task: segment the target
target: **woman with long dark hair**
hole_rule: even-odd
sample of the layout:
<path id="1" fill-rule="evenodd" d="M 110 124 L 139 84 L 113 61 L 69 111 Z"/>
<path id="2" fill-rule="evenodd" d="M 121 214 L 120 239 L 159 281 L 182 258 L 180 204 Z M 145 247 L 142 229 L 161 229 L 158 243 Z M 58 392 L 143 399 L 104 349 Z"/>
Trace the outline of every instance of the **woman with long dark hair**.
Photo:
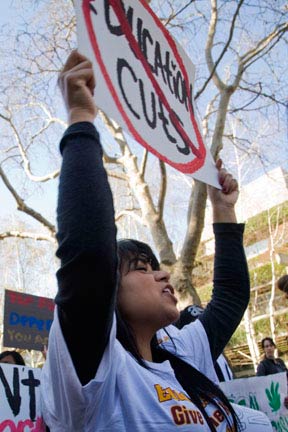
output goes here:
<path id="1" fill-rule="evenodd" d="M 91 63 L 77 52 L 73 52 L 69 57 L 60 76 L 59 81 L 68 112 L 69 126 L 60 144 L 63 160 L 60 179 L 58 209 L 58 236 L 59 246 L 57 254 L 61 261 L 61 267 L 57 274 L 59 290 L 55 300 L 56 306 L 53 325 L 50 332 L 48 353 L 41 380 L 43 412 L 45 421 L 52 431 L 100 432 L 139 431 L 240 431 L 239 423 L 245 422 L 247 431 L 259 431 L 259 421 L 263 432 L 272 430 L 266 417 L 253 413 L 253 426 L 249 427 L 249 409 L 233 407 L 214 382 L 213 361 L 218 357 L 240 321 L 249 299 L 249 281 L 246 262 L 242 244 L 243 226 L 236 223 L 234 207 L 238 194 L 237 182 L 217 163 L 222 190 L 210 187 L 209 192 L 214 214 L 216 246 L 213 299 L 197 322 L 179 331 L 172 340 L 168 337 L 159 344 L 156 337 L 157 331 L 173 323 L 179 316 L 174 289 L 169 281 L 169 273 L 161 269 L 157 259 L 147 244 L 134 240 L 120 241 L 117 246 L 112 195 L 102 160 L 102 152 L 98 134 L 93 124 L 97 112 L 93 97 L 95 82 Z"/>

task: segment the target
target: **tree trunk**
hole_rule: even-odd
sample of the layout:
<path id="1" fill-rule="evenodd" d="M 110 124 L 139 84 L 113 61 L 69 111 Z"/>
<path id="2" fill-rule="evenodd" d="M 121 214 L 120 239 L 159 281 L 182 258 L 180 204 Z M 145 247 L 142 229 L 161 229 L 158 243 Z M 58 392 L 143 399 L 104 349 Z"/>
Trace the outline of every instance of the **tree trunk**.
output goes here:
<path id="1" fill-rule="evenodd" d="M 247 341 L 251 357 L 253 363 L 254 371 L 256 372 L 259 359 L 260 356 L 258 346 L 256 340 L 255 333 L 251 317 L 249 306 L 248 307 L 245 312 L 244 317 L 244 322 Z"/>

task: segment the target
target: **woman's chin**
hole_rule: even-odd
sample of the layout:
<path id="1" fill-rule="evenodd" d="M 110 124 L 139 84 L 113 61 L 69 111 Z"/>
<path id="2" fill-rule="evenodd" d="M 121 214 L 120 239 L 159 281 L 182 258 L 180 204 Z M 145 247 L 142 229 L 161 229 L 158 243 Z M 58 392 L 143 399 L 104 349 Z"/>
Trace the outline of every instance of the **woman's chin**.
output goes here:
<path id="1" fill-rule="evenodd" d="M 174 323 L 175 322 L 179 319 L 180 313 L 176 307 L 174 308 L 176 309 L 171 309 L 167 315 L 167 323 L 164 325 L 162 326 L 164 327 Z"/>

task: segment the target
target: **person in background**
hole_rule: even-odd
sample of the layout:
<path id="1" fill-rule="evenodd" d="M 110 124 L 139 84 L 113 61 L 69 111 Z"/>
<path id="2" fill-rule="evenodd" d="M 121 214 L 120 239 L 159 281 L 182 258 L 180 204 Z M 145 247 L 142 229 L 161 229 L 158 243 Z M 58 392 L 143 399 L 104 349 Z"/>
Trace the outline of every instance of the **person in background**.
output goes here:
<path id="1" fill-rule="evenodd" d="M 259 376 L 264 376 L 278 373 L 286 371 L 287 373 L 287 368 L 283 360 L 279 358 L 275 358 L 275 351 L 276 345 L 271 337 L 265 337 L 261 342 L 261 346 L 264 352 L 264 359 L 258 364 L 256 375 Z"/>
<path id="2" fill-rule="evenodd" d="M 180 312 L 180 316 L 178 320 L 174 324 L 177 328 L 182 329 L 184 326 L 189 324 L 199 318 L 200 315 L 204 312 L 204 308 L 198 305 L 192 305 L 188 306 Z M 215 371 L 220 382 L 234 380 L 233 373 L 227 360 L 223 353 L 217 358 L 214 364 Z"/>
<path id="3" fill-rule="evenodd" d="M 19 365 L 25 366 L 25 362 L 21 354 L 16 351 L 5 351 L 0 354 L 0 363 L 10 364 Z"/>
<path id="4" fill-rule="evenodd" d="M 271 337 L 265 337 L 261 342 L 261 346 L 264 352 L 264 359 L 258 364 L 256 375 L 259 376 L 265 376 L 279 373 L 284 372 L 288 373 L 288 370 L 283 360 L 279 358 L 275 358 L 274 354 L 276 347 L 275 343 Z M 288 408 L 288 396 L 286 396 L 284 400 L 284 404 L 287 410 Z"/>
<path id="5" fill-rule="evenodd" d="M 280 291 L 281 290 L 285 295 L 285 298 L 288 299 L 288 275 L 284 275 L 278 279 L 276 283 L 276 285 Z"/>

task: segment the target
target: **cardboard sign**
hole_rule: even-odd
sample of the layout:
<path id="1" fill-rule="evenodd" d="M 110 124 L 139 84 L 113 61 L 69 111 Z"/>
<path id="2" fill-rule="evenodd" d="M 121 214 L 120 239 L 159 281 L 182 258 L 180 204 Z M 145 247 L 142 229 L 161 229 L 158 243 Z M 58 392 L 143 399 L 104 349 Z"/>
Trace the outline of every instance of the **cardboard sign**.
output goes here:
<path id="1" fill-rule="evenodd" d="M 5 290 L 4 323 L 4 338 L 3 345 L 6 347 L 11 347 L 23 349 L 32 349 L 42 351 L 45 344 L 48 345 L 48 335 L 53 319 L 54 303 L 52 299 L 30 295 L 8 290 Z"/>
<path id="2" fill-rule="evenodd" d="M 196 117 L 193 99 L 194 66 L 179 44 L 177 44 L 144 0 L 75 0 L 79 50 L 93 62 L 96 79 L 95 97 L 97 105 L 110 117 L 131 134 L 133 138 L 162 160 L 179 170 L 205 182 L 219 187 L 216 168 L 210 153 L 205 147 Z"/>
<path id="3" fill-rule="evenodd" d="M 0 432 L 45 432 L 45 427 L 42 419 L 40 407 L 40 380 L 41 370 L 27 367 L 0 363 Z"/>
<path id="4" fill-rule="evenodd" d="M 288 432 L 288 411 L 284 405 L 284 399 L 287 395 L 287 379 L 286 372 L 262 377 L 255 377 L 239 379 L 227 382 L 221 382 L 220 386 L 230 401 L 231 402 L 263 412 L 267 415 L 271 422 L 273 429 L 278 432 Z"/>

